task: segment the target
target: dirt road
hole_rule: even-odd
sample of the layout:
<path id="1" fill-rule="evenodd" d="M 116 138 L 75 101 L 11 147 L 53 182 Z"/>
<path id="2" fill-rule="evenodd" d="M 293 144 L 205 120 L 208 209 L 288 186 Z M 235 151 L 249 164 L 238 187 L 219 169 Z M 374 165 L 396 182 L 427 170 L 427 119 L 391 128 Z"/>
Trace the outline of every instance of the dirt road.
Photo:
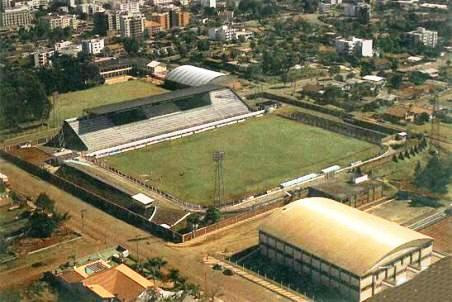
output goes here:
<path id="1" fill-rule="evenodd" d="M 46 192 L 49 196 L 57 201 L 57 208 L 63 211 L 69 211 L 72 217 L 67 226 L 82 233 L 86 238 L 92 242 L 92 246 L 99 249 L 118 244 L 126 246 L 131 252 L 136 254 L 137 248 L 140 259 L 158 256 L 164 257 L 168 261 L 170 266 L 178 269 L 192 282 L 198 283 L 208 293 L 215 294 L 225 301 L 287 301 L 286 299 L 260 286 L 236 276 L 225 276 L 221 273 L 213 270 L 202 263 L 202 257 L 208 253 L 212 254 L 239 250 L 248 247 L 257 243 L 257 229 L 263 217 L 242 224 L 235 228 L 225 230 L 211 235 L 203 242 L 198 242 L 192 245 L 180 247 L 167 243 L 162 240 L 123 222 L 95 208 L 73 196 L 31 175 L 11 164 L 0 159 L 0 171 L 8 175 L 12 186 L 22 192 L 35 197 L 42 192 Z M 82 226 L 81 211 L 86 209 L 85 213 Z"/>

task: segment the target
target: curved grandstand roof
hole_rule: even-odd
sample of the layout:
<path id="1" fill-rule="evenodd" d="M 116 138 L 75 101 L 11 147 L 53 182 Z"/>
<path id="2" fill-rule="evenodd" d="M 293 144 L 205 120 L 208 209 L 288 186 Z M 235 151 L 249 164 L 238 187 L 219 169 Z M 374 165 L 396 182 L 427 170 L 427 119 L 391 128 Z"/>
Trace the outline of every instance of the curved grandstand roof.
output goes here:
<path id="1" fill-rule="evenodd" d="M 421 246 L 432 241 L 432 238 L 406 228 L 394 223 L 327 198 L 306 198 L 294 202 L 280 209 L 269 217 L 260 228 L 261 231 L 312 254 L 358 276 L 363 276 L 374 269 L 384 264 L 386 260 L 404 250 Z"/>
<path id="2" fill-rule="evenodd" d="M 166 80 L 169 81 L 188 86 L 198 86 L 202 85 L 207 84 L 211 81 L 217 78 L 226 75 L 223 73 L 217 72 L 202 68 L 197 67 L 190 65 L 183 65 L 174 69 L 167 74 Z"/>

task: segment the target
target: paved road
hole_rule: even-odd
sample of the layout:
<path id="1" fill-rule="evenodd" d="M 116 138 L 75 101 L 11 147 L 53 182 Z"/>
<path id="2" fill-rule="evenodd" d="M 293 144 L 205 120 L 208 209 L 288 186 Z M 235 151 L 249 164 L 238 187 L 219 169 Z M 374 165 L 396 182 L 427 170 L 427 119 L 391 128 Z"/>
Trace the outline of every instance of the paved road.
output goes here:
<path id="1" fill-rule="evenodd" d="M 208 253 L 217 253 L 225 250 L 234 251 L 245 248 L 257 243 L 257 228 L 261 221 L 251 221 L 237 227 L 207 237 L 207 242 L 191 246 L 179 247 L 168 244 L 162 240 L 111 216 L 89 205 L 69 194 L 27 173 L 13 165 L 4 161 L 0 157 L 0 168 L 3 173 L 7 174 L 13 187 L 31 196 L 36 196 L 41 192 L 46 192 L 49 196 L 57 201 L 57 208 L 63 211 L 69 211 L 72 217 L 68 224 L 72 229 L 82 232 L 85 237 L 91 238 L 105 247 L 121 244 L 127 247 L 132 253 L 136 253 L 137 247 L 141 259 L 158 256 L 162 256 L 168 261 L 170 266 L 180 270 L 190 281 L 200 284 L 203 289 L 207 288 L 209 294 L 216 293 L 222 300 L 234 302 L 239 301 L 249 302 L 262 301 L 290 301 L 271 291 L 238 276 L 225 276 L 214 271 L 202 262 L 202 257 Z M 82 230 L 81 209 L 86 209 L 83 232 Z M 143 239 L 137 241 L 135 238 Z"/>

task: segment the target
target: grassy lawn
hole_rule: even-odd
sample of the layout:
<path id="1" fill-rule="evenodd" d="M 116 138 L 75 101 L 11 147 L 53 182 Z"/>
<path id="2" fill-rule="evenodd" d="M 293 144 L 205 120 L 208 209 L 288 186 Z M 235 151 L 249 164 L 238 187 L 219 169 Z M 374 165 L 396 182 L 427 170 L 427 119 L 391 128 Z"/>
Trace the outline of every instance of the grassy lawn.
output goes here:
<path id="1" fill-rule="evenodd" d="M 163 93 L 167 90 L 146 82 L 138 80 L 134 80 L 116 84 L 100 86 L 85 90 L 75 92 L 71 92 L 59 95 L 56 108 L 54 107 L 50 115 L 49 121 L 51 126 L 55 127 L 65 119 L 75 117 L 82 115 L 84 109 L 110 104 Z"/>
<path id="2" fill-rule="evenodd" d="M 225 151 L 224 172 L 225 200 L 238 199 L 248 194 L 264 191 L 278 185 L 283 181 L 314 172 L 334 164 L 348 165 L 351 161 L 367 158 L 378 152 L 379 147 L 362 141 L 272 115 L 264 117 L 253 119 L 241 124 L 229 126 L 203 133 L 106 158 L 109 164 L 136 177 L 140 177 L 180 198 L 199 204 L 210 204 L 213 199 L 215 167 L 212 157 L 213 152 L 219 150 Z"/>

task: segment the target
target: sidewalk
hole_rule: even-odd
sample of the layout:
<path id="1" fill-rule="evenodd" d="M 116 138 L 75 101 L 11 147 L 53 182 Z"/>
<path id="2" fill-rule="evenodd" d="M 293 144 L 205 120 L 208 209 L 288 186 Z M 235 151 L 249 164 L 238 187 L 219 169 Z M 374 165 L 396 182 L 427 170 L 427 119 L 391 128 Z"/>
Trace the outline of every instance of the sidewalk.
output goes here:
<path id="1" fill-rule="evenodd" d="M 204 263 L 212 266 L 216 264 L 220 265 L 224 268 L 229 269 L 234 272 L 234 274 L 244 278 L 250 281 L 268 289 L 284 297 L 296 302 L 309 302 L 309 299 L 301 295 L 297 295 L 290 291 L 283 288 L 254 274 L 249 273 L 246 271 L 217 259 L 211 256 L 208 256 L 203 258 Z"/>

